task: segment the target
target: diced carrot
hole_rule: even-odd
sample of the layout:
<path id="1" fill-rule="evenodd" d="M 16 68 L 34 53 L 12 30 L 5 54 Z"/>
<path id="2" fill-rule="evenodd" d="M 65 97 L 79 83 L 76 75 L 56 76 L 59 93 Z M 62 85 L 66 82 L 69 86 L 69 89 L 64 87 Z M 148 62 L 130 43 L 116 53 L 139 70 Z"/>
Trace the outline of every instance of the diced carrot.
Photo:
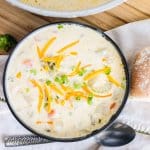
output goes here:
<path id="1" fill-rule="evenodd" d="M 113 102 L 110 106 L 110 110 L 112 110 L 114 107 L 115 109 L 116 103 L 117 102 Z"/>
<path id="2" fill-rule="evenodd" d="M 22 63 L 27 66 L 30 67 L 34 66 L 33 65 L 33 61 L 30 59 L 25 59 Z"/>
<path id="3" fill-rule="evenodd" d="M 53 116 L 56 112 L 53 108 L 50 112 L 51 113 L 48 113 L 49 118 L 50 117 Z"/>

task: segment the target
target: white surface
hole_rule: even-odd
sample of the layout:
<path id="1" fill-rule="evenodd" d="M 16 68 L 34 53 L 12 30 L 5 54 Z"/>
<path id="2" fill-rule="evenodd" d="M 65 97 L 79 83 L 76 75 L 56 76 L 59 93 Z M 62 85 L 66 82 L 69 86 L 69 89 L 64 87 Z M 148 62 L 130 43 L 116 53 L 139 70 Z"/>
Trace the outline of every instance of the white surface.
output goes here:
<path id="1" fill-rule="evenodd" d="M 33 13 L 45 16 L 57 17 L 66 18 L 72 18 L 77 17 L 86 16 L 94 14 L 105 11 L 114 7 L 122 3 L 127 0 L 113 0 L 105 4 L 101 5 L 98 7 L 84 10 L 78 11 L 52 11 L 44 9 L 39 9 L 41 8 L 34 7 L 27 5 L 26 5 L 19 1 L 21 0 L 5 0 L 7 1 L 13 5 L 17 6 L 18 7 Z"/>
<path id="2" fill-rule="evenodd" d="M 129 65 L 131 66 L 136 53 L 141 49 L 145 47 L 150 46 L 150 20 L 145 20 L 143 21 L 137 22 L 129 24 L 126 25 L 107 32 L 108 35 L 112 37 L 120 47 L 125 55 Z M 150 124 L 150 102 L 134 101 L 132 101 L 129 99 L 127 104 L 124 109 L 119 118 L 124 120 L 126 119 L 131 121 L 133 120 L 137 125 L 142 124 L 143 124 L 145 129 L 149 130 Z M 9 111 L 6 105 L 7 104 L 0 104 L 0 122 L 1 120 L 0 127 L 0 148 L 1 150 L 5 149 L 2 140 L 5 135 L 16 135 L 16 134 L 20 135 L 25 133 L 28 134 L 29 132 L 25 129 L 17 122 Z M 18 150 L 16 149 L 23 150 L 34 150 L 38 149 L 47 150 L 51 149 L 52 150 L 89 150 L 96 150 L 97 146 L 98 145 L 94 142 L 93 138 L 80 142 L 72 143 L 52 143 L 48 144 L 31 146 L 15 148 L 8 148 L 11 150 Z M 150 136 L 146 136 L 144 135 L 138 134 L 134 141 L 129 144 L 128 145 L 116 148 L 112 148 L 102 147 L 102 146 L 98 149 L 103 150 L 114 150 L 112 149 L 119 150 L 150 150 Z M 0 59 L 0 66 L 1 72 L 2 74 L 2 69 L 4 64 L 4 60 L 6 60 L 6 56 L 1 56 Z M 1 73 L 0 76 L 1 78 Z"/>

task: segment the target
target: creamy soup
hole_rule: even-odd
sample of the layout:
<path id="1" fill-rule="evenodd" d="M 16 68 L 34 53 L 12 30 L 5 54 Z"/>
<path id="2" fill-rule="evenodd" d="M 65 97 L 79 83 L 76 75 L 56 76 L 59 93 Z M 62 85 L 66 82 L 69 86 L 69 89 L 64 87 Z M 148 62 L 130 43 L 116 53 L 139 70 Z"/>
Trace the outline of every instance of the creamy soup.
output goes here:
<path id="1" fill-rule="evenodd" d="M 37 132 L 49 136 L 64 138 L 77 137 L 86 135 L 97 129 L 98 129 L 104 126 L 118 109 L 122 101 L 125 91 L 126 84 L 124 68 L 120 57 L 114 46 L 102 36 L 102 34 L 88 27 L 81 26 L 76 24 L 70 24 L 65 23 L 61 24 L 56 24 L 44 27 L 34 32 L 29 36 L 17 47 L 10 60 L 6 74 L 6 87 L 9 101 L 14 111 L 25 124 L 33 129 Z"/>
<path id="2" fill-rule="evenodd" d="M 30 5 L 39 7 L 48 9 L 53 10 L 57 10 L 62 11 L 60 10 L 66 11 L 79 10 L 91 8 L 98 6 L 107 2 L 111 0 L 21 0 L 22 2 Z"/>

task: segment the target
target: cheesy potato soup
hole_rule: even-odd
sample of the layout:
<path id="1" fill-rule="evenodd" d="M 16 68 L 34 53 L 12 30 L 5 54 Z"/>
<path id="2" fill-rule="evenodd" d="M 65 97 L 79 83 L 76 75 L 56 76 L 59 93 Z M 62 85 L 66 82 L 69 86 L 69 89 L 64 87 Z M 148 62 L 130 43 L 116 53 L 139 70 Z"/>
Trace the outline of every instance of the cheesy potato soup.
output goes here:
<path id="1" fill-rule="evenodd" d="M 53 10 L 62 11 L 68 11 L 81 10 L 85 9 L 92 8 L 96 7 L 110 1 L 111 0 L 20 0 L 24 3 L 32 6 L 36 6 L 42 8 Z"/>
<path id="2" fill-rule="evenodd" d="M 116 49 L 111 42 L 106 39 L 103 34 L 91 28 L 73 23 L 63 23 L 61 24 L 54 24 L 43 27 L 35 31 L 25 38 L 17 47 L 12 55 L 7 67 L 6 76 L 6 94 L 7 92 L 9 102 L 13 110 L 20 120 L 27 126 L 31 128 L 38 133 L 51 137 L 62 138 L 71 138 L 84 136 L 106 125 L 110 119 L 116 112 L 120 106 L 125 93 L 126 85 L 126 78 L 121 58 Z"/>

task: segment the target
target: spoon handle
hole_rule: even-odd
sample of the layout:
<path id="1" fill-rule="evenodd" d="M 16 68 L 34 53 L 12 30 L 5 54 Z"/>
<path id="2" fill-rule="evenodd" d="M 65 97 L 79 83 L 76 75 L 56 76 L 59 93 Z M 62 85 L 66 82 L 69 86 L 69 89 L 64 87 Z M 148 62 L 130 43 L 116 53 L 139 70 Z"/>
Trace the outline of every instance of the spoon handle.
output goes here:
<path id="1" fill-rule="evenodd" d="M 40 137 L 35 135 L 20 135 L 22 136 L 15 135 L 17 136 L 13 136 L 5 137 L 4 139 L 5 147 L 9 147 L 22 146 L 30 145 L 39 144 L 50 143 L 55 141 L 51 141 Z"/>

